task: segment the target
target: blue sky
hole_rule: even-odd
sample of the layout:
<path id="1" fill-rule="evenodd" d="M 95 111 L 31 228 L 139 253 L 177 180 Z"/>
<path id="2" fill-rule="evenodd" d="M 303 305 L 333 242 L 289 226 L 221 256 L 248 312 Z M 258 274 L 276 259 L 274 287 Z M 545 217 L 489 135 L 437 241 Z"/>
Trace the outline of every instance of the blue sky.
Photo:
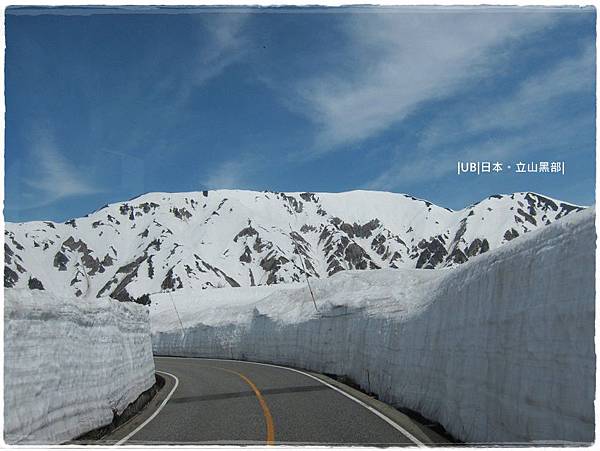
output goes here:
<path id="1" fill-rule="evenodd" d="M 497 192 L 534 191 L 583 205 L 595 203 L 595 10 L 574 8 L 421 8 L 371 9 L 105 9 L 6 9 L 6 46 L 5 218 L 9 221 L 48 219 L 61 221 L 86 214 L 107 203 L 124 200 L 148 191 L 190 191 L 225 188 L 283 191 L 339 191 L 369 189 L 408 193 L 456 210 Z M 565 174 L 518 174 L 507 170 L 500 174 L 456 175 L 457 161 L 500 161 L 506 165 L 517 162 L 565 161 Z"/>

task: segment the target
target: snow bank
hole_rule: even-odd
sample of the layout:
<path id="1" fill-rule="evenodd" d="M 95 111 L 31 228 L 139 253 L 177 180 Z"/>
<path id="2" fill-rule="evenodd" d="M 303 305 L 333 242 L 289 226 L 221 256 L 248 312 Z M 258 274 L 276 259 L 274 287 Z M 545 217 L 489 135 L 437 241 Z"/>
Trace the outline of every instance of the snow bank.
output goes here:
<path id="1" fill-rule="evenodd" d="M 347 376 L 388 403 L 409 408 L 441 423 L 451 433 L 464 441 L 485 443 L 590 442 L 594 440 L 595 357 L 594 351 L 595 249 L 594 209 L 571 215 L 457 267 L 449 270 L 405 270 L 347 271 L 313 283 L 320 312 L 315 311 L 306 288 L 285 288 L 253 304 L 222 306 L 198 311 L 194 317 L 205 319 L 182 334 L 178 329 L 153 331 L 154 353 L 242 359 L 276 363 Z"/>
<path id="2" fill-rule="evenodd" d="M 281 289 L 281 285 L 267 285 L 261 286 L 239 288 L 225 287 L 216 289 L 194 290 L 179 290 L 174 292 L 158 293 L 152 295 L 149 307 L 152 328 L 154 332 L 160 331 L 179 330 L 210 320 L 212 325 L 217 321 L 232 322 L 233 318 L 223 316 L 223 308 L 225 307 L 239 312 L 244 310 L 236 308 L 251 305 L 273 293 Z M 288 287 L 297 287 L 302 286 L 296 283 L 284 285 Z"/>
<path id="3" fill-rule="evenodd" d="M 44 292 L 7 289 L 5 293 L 5 339 L 4 393 L 5 413 L 4 420 L 5 442 L 12 444 L 28 444 L 35 443 L 50 444 L 63 442 L 112 421 L 114 412 L 120 413 L 144 391 L 154 385 L 154 369 L 147 309 L 139 305 L 99 299 L 60 299 Z"/>

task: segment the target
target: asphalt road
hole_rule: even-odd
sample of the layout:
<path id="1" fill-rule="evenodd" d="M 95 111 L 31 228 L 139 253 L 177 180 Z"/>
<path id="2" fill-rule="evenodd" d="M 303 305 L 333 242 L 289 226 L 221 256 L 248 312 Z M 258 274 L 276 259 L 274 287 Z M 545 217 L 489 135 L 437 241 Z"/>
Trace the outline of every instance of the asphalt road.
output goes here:
<path id="1" fill-rule="evenodd" d="M 290 369 L 246 362 L 184 358 L 155 357 L 157 372 L 162 373 L 167 382 L 154 406 L 150 405 L 138 419 L 120 428 L 104 440 L 130 445 L 201 444 L 236 444 L 259 445 L 271 444 L 415 446 L 427 441 L 427 435 L 406 417 L 395 417 L 375 408 L 369 398 L 337 383 L 333 384 Z"/>

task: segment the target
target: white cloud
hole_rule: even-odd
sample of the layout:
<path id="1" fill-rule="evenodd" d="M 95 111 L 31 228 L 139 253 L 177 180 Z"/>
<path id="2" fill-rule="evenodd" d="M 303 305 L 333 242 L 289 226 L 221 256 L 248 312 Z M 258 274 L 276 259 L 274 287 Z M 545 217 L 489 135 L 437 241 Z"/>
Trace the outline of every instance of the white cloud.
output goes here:
<path id="1" fill-rule="evenodd" d="M 207 80 L 221 73 L 224 69 L 242 58 L 246 52 L 246 38 L 243 32 L 244 26 L 247 20 L 247 14 L 225 13 L 217 16 L 212 20 L 206 21 L 207 29 L 211 38 L 209 42 L 203 45 L 201 50 L 198 53 L 198 59 L 195 64 L 194 83 L 198 85 L 203 83 Z"/>
<path id="2" fill-rule="evenodd" d="M 39 207 L 51 204 L 59 200 L 75 196 L 94 194 L 102 191 L 91 180 L 85 169 L 77 167 L 62 154 L 58 150 L 50 133 L 44 131 L 32 134 L 32 146 L 30 152 L 29 174 L 23 180 L 23 185 L 28 188 L 21 195 L 26 201 L 19 206 L 22 209 Z"/>
<path id="3" fill-rule="evenodd" d="M 484 99 L 470 109 L 461 112 L 451 111 L 441 116 L 427 128 L 417 148 L 410 152 L 399 152 L 393 163 L 366 186 L 373 189 L 392 189 L 428 180 L 433 181 L 456 171 L 456 161 L 478 161 L 482 159 L 503 161 L 512 158 L 521 159 L 543 147 L 550 148 L 564 147 L 565 153 L 569 151 L 571 143 L 576 142 L 578 133 L 593 126 L 593 117 L 578 115 L 574 116 L 566 115 L 559 109 L 559 103 L 573 95 L 588 92 L 593 97 L 595 77 L 595 52 L 593 44 L 585 47 L 577 56 L 566 58 L 544 72 L 530 77 L 517 86 L 514 93 L 506 98 L 493 102 Z M 482 133 L 493 133 L 493 138 L 481 139 Z"/>
<path id="4" fill-rule="evenodd" d="M 241 160 L 230 160 L 224 162 L 208 173 L 202 184 L 206 189 L 241 189 L 247 187 L 249 174 L 252 170 L 252 164 L 247 161 Z"/>
<path id="5" fill-rule="evenodd" d="M 240 61 L 246 56 L 248 47 L 247 38 L 243 31 L 248 18 L 248 14 L 234 13 L 214 14 L 200 15 L 199 31 L 201 31 L 196 37 L 196 45 L 189 64 L 179 76 L 183 77 L 172 77 L 164 82 L 163 86 L 172 89 L 174 85 L 178 91 L 173 107 L 177 113 L 182 104 L 187 101 L 194 90 L 223 73 L 228 67 Z"/>
<path id="6" fill-rule="evenodd" d="M 520 85 L 518 91 L 503 102 L 498 103 L 478 114 L 472 116 L 465 125 L 468 132 L 478 132 L 486 130 L 528 127 L 535 122 L 544 121 L 547 117 L 556 113 L 556 106 L 555 101 L 566 96 L 587 90 L 593 92 L 595 77 L 595 44 L 588 44 L 579 55 L 565 59 L 557 65 L 544 73 L 530 78 Z"/>
<path id="7" fill-rule="evenodd" d="M 494 65 L 499 63 L 503 56 L 497 49 L 506 42 L 542 28 L 552 20 L 552 16 L 539 9 L 535 12 L 491 10 L 471 12 L 456 8 L 448 10 L 422 10 L 417 14 L 394 10 L 383 14 L 371 13 L 353 14 L 344 29 L 350 42 L 345 73 L 322 73 L 300 83 L 297 88 L 300 99 L 296 107 L 314 122 L 319 130 L 318 145 L 322 152 L 363 140 L 403 120 L 425 102 L 443 98 L 457 92 L 468 83 L 486 76 Z"/>

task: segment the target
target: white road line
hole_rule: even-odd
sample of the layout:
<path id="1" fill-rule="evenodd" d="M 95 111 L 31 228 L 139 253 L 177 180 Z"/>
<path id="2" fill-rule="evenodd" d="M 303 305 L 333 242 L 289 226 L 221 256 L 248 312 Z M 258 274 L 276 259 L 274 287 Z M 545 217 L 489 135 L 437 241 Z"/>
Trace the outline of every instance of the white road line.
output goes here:
<path id="1" fill-rule="evenodd" d="M 118 446 L 124 443 L 132 437 L 156 417 L 164 407 L 170 399 L 177 388 L 179 384 L 179 379 L 174 375 L 170 373 L 162 371 L 155 371 L 157 372 L 172 377 L 175 381 L 175 385 L 167 396 L 163 401 L 156 411 L 147 419 L 133 431 L 126 436 L 115 444 L 114 446 Z"/>
<path id="2" fill-rule="evenodd" d="M 308 373 L 292 368 L 272 364 L 246 361 L 242 361 L 230 359 L 214 359 L 198 357 L 198 358 L 190 357 L 199 360 L 228 361 L 273 367 L 293 371 L 313 379 L 330 388 L 350 399 L 375 414 L 419 447 L 426 447 L 426 445 L 401 426 L 385 415 L 376 409 L 348 393 Z M 180 358 L 182 357 L 162 356 L 155 356 L 161 358 Z"/>

